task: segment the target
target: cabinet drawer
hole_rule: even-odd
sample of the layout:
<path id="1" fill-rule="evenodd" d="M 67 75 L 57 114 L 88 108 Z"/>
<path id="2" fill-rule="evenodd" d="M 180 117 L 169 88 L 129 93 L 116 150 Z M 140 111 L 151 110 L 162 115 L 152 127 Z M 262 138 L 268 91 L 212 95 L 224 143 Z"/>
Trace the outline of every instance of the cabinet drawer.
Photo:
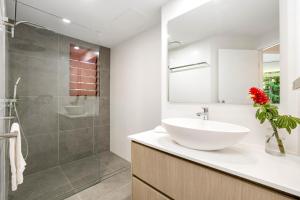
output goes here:
<path id="1" fill-rule="evenodd" d="M 254 200 L 289 200 L 293 198 L 272 190 L 226 174 L 201 165 L 190 162 L 185 160 L 142 145 L 134 142 L 132 142 L 132 172 L 133 174 L 173 199 L 180 200 L 196 200 L 200 199 L 209 200 Z"/>
<path id="2" fill-rule="evenodd" d="M 132 200 L 171 200 L 162 194 L 152 188 L 141 181 L 134 177 L 133 176 L 132 183 Z"/>

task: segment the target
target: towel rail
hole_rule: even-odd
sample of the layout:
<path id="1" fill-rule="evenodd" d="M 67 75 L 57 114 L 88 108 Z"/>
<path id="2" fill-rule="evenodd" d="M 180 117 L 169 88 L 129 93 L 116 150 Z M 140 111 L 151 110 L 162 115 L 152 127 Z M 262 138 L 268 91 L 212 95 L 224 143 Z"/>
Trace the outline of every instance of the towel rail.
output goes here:
<path id="1" fill-rule="evenodd" d="M 10 132 L 12 133 L 8 133 L 0 134 L 0 139 L 5 139 L 17 137 L 18 133 L 16 132 Z"/>
<path id="2" fill-rule="evenodd" d="M 0 120 L 12 120 L 16 117 L 12 116 L 3 116 L 5 117 L 0 117 Z"/>
<path id="3" fill-rule="evenodd" d="M 10 111 L 8 112 L 10 113 L 9 116 L 0 116 L 0 120 L 8 120 L 9 122 L 9 127 L 10 125 L 10 121 L 16 118 L 15 116 L 11 116 L 11 110 L 15 105 L 15 103 L 19 100 L 15 98 L 13 99 L 0 99 L 0 103 L 3 103 L 5 107 L 9 107 Z M 1 134 L 0 137 L 1 139 Z"/>
<path id="4" fill-rule="evenodd" d="M 16 103 L 18 100 L 19 99 L 0 99 L 0 103 Z"/>
<path id="5" fill-rule="evenodd" d="M 196 63 L 184 65 L 180 66 L 172 67 L 169 66 L 169 70 L 171 70 L 183 68 L 194 66 L 199 65 L 206 65 L 204 66 L 210 65 L 206 62 L 198 62 L 200 63 Z"/>

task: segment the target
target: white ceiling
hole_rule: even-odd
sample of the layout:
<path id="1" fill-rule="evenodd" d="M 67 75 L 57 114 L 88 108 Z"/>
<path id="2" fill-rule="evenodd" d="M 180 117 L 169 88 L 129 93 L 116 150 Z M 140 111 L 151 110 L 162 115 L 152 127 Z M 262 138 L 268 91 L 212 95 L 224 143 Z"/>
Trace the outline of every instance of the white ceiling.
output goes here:
<path id="1" fill-rule="evenodd" d="M 160 22 L 160 8 L 169 0 L 19 0 L 20 4 L 18 6 L 18 20 L 25 20 L 48 27 L 60 33 L 77 38 L 82 40 L 109 47 L 111 47 L 157 24 Z M 14 15 L 12 4 L 13 0 L 7 0 L 8 14 L 10 18 Z M 66 24 L 62 23 L 61 18 L 66 18 L 71 20 L 71 24 Z M 29 7 L 23 4 L 31 5 L 34 8 Z M 41 11 L 47 11 L 49 14 L 42 12 Z M 57 17 L 50 15 L 51 14 L 56 15 Z M 41 10 L 40 12 L 34 7 Z"/>
<path id="2" fill-rule="evenodd" d="M 168 41 L 181 41 L 185 44 L 201 40 L 208 37 L 216 35 L 221 35 L 241 36 L 254 37 L 258 38 L 270 32 L 279 31 L 279 0 L 213 0 L 196 9 L 169 22 L 168 27 L 170 37 Z"/>

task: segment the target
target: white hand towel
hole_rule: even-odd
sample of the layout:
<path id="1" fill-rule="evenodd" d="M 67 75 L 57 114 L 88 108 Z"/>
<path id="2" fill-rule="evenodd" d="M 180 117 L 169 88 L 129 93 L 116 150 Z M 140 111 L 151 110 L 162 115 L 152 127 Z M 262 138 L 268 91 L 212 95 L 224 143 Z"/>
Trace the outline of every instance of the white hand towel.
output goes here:
<path id="1" fill-rule="evenodd" d="M 17 189 L 18 185 L 23 183 L 23 173 L 25 169 L 26 163 L 23 157 L 21 149 L 21 137 L 20 128 L 18 123 L 13 123 L 11 127 L 11 131 L 12 133 L 15 132 L 17 133 L 17 137 L 9 139 L 9 152 L 11 171 L 11 177 L 12 191 L 18 190 Z"/>

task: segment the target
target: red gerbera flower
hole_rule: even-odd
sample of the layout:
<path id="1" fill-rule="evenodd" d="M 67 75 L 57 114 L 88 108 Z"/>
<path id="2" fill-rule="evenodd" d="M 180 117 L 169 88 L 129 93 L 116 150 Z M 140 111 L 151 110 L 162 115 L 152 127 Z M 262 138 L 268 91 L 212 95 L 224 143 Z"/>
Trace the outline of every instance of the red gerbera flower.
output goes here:
<path id="1" fill-rule="evenodd" d="M 269 102 L 269 98 L 264 92 L 264 91 L 258 88 L 254 87 L 253 87 L 249 89 L 249 94 L 250 94 L 253 101 L 257 104 L 263 105 Z"/>

